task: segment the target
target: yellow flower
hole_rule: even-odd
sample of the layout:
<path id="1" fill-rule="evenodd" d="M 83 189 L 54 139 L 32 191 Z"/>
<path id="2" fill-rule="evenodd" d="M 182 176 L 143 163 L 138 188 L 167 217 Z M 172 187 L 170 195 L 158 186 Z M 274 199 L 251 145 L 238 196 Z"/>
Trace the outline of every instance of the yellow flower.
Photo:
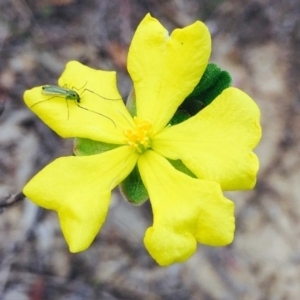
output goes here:
<path id="1" fill-rule="evenodd" d="M 117 90 L 115 73 L 91 69 L 76 62 L 69 62 L 59 81 L 59 86 L 69 88 L 78 92 L 79 102 L 42 94 L 41 86 L 25 92 L 24 98 L 26 103 L 44 122 L 61 136 L 67 138 L 78 137 L 116 145 L 113 149 L 95 155 L 62 157 L 51 163 L 30 180 L 24 189 L 24 194 L 38 205 L 57 211 L 62 230 L 71 252 L 82 251 L 89 247 L 105 220 L 109 205 L 112 190 L 128 176 L 136 165 L 149 195 L 154 215 L 153 225 L 146 231 L 144 242 L 147 250 L 161 266 L 184 261 L 195 252 L 197 242 L 214 246 L 226 245 L 234 239 L 234 204 L 223 196 L 222 190 L 252 189 L 255 184 L 259 161 L 252 150 L 260 140 L 259 109 L 249 96 L 235 88 L 227 88 L 207 107 L 186 121 L 174 126 L 167 125 L 183 100 L 191 93 L 201 77 L 207 65 L 211 49 L 211 41 L 207 27 L 199 21 L 182 29 L 176 29 L 170 36 L 162 25 L 148 14 L 142 21 L 135 34 L 128 54 L 128 70 L 134 83 L 137 115 L 132 119 Z M 177 170 L 170 164 L 169 160 L 180 160 L 195 176 L 195 179 Z"/>

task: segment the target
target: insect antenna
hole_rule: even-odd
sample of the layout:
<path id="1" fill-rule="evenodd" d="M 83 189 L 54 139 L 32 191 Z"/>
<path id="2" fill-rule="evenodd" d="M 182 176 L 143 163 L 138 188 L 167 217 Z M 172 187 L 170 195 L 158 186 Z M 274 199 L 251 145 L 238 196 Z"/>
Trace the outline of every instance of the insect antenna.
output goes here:
<path id="1" fill-rule="evenodd" d="M 81 93 L 80 97 L 82 97 L 82 95 L 85 91 L 89 91 L 91 93 L 96 95 L 105 100 L 116 101 L 124 100 L 123 98 L 119 98 L 115 99 L 116 98 L 111 98 L 105 97 L 89 89 L 85 88 L 85 85 L 86 87 L 88 81 L 86 81 L 84 85 L 82 87 L 78 88 L 73 86 L 72 88 L 74 91 L 74 89 L 78 91 L 82 90 L 83 89 L 82 93 Z M 81 100 L 80 98 L 79 101 Z"/>
<path id="2" fill-rule="evenodd" d="M 78 102 L 75 102 L 77 106 L 87 111 L 95 113 L 101 116 L 106 118 L 112 122 L 114 125 L 116 129 L 116 124 L 112 119 L 105 115 L 94 111 L 84 107 L 78 104 Z"/>
<path id="3" fill-rule="evenodd" d="M 115 99 L 116 98 L 111 98 L 105 97 L 101 95 L 96 93 L 93 91 L 88 89 L 84 89 L 81 95 L 86 91 L 90 91 L 89 92 L 98 96 L 104 99 L 104 100 L 117 101 L 124 100 L 123 98 L 119 98 Z"/>

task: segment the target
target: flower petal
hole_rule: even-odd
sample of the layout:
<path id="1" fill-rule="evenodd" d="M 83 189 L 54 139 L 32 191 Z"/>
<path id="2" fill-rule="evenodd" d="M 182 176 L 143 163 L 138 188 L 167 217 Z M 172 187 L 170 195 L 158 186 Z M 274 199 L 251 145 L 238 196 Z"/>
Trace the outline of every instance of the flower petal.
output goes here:
<path id="1" fill-rule="evenodd" d="M 38 205 L 45 208 L 57 211 L 59 217 L 62 230 L 71 252 L 83 251 L 90 246 L 105 220 L 111 196 L 111 190 L 125 178 L 130 173 L 137 161 L 137 156 L 128 146 L 124 146 L 98 155 L 75 157 L 65 157 L 57 159 L 47 166 L 34 177 L 29 182 L 24 188 L 23 193 L 30 199 Z"/>
<path id="2" fill-rule="evenodd" d="M 202 179 L 215 181 L 221 184 L 223 190 L 231 190 L 250 189 L 254 187 L 259 164 L 257 157 L 251 150 L 256 146 L 261 137 L 261 128 L 259 124 L 260 113 L 259 109 L 252 99 L 246 94 L 235 88 L 228 88 L 209 105 L 195 116 L 180 124 L 167 128 L 152 139 L 152 148 L 159 153 L 164 156 L 174 160 L 180 159 L 198 178 Z"/>
<path id="3" fill-rule="evenodd" d="M 137 100 L 137 117 L 150 121 L 154 126 L 154 131 L 158 132 L 165 126 L 174 114 L 178 107 L 191 92 L 199 81 L 206 67 L 211 51 L 211 41 L 209 32 L 206 26 L 202 22 L 198 21 L 191 25 L 182 29 L 176 29 L 170 37 L 167 31 L 159 22 L 148 14 L 142 21 L 136 31 L 129 50 L 128 59 L 128 70 L 134 83 L 134 87 Z"/>
<path id="4" fill-rule="evenodd" d="M 132 124 L 132 119 L 127 110 L 117 89 L 115 72 L 111 72 L 99 70 L 94 70 L 75 61 L 71 61 L 66 66 L 66 68 L 59 80 L 59 86 L 71 89 L 77 92 L 80 98 L 80 104 L 73 100 L 66 100 L 66 96 L 55 96 L 42 94 L 42 87 L 37 87 L 25 92 L 24 97 L 25 103 L 50 127 L 61 136 L 65 138 L 74 137 L 82 137 L 105 142 L 119 144 L 123 143 L 124 138 L 122 131 Z"/>
<path id="5" fill-rule="evenodd" d="M 234 229 L 233 202 L 223 197 L 219 184 L 212 182 L 192 178 L 174 169 L 168 161 L 153 151 L 148 151 L 139 157 L 138 164 L 140 174 L 149 194 L 154 217 L 154 225 L 147 229 L 144 241 L 146 248 L 156 261 L 161 265 L 168 265 L 172 263 L 185 261 L 196 251 L 196 240 L 209 245 L 225 245 L 231 242 L 233 238 Z"/>

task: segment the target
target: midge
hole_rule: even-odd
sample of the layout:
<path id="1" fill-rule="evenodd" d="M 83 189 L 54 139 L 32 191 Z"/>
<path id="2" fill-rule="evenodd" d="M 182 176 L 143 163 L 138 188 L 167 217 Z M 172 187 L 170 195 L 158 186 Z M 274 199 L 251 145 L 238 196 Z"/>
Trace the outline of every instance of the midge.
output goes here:
<path id="1" fill-rule="evenodd" d="M 73 100 L 77 103 L 80 103 L 81 98 L 77 92 L 71 89 L 59 87 L 60 86 L 48 85 L 44 85 L 46 86 L 42 86 L 42 94 L 48 95 L 59 96 L 64 96 L 66 100 Z M 51 99 L 46 99 L 49 100 Z"/>
<path id="2" fill-rule="evenodd" d="M 105 115 L 95 111 L 89 109 L 80 105 L 81 103 L 81 97 L 75 90 L 64 87 L 62 87 L 51 85 L 44 85 L 46 86 L 42 86 L 42 94 L 46 95 L 50 95 L 54 96 L 50 98 L 45 100 L 40 101 L 32 105 L 31 108 L 36 105 L 46 101 L 48 101 L 54 98 L 55 97 L 61 97 L 65 99 L 67 104 L 68 110 L 68 120 L 69 118 L 69 107 L 68 100 L 74 101 L 76 105 L 80 108 L 90 112 L 95 113 L 110 120 L 114 125 L 116 127 L 115 123 L 112 119 Z M 81 94 L 85 91 L 88 91 L 106 100 L 116 101 L 117 100 L 122 100 L 122 98 L 116 99 L 112 99 L 104 97 L 103 97 L 92 91 L 87 89 L 85 89 Z M 86 84 L 81 88 L 82 89 Z"/>

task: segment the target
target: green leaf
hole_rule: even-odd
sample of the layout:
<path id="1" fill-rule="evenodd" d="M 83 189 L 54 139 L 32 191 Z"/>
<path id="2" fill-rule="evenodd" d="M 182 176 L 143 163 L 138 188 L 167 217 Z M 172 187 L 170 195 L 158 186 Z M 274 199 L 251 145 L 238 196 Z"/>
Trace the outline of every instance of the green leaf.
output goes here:
<path id="1" fill-rule="evenodd" d="M 223 92 L 223 90 L 231 86 L 231 81 L 232 81 L 231 77 L 229 73 L 225 71 L 221 71 L 217 80 L 214 85 L 202 92 L 201 96 L 200 94 L 201 99 L 205 106 L 209 105 L 215 98 Z"/>
<path id="2" fill-rule="evenodd" d="M 215 64 L 211 63 L 209 64 L 208 64 L 206 69 L 201 78 L 199 82 L 196 86 L 192 92 L 187 98 L 193 98 L 198 96 L 206 90 L 211 87 L 218 81 L 221 70 L 219 66 Z"/>
<path id="3" fill-rule="evenodd" d="M 196 114 L 213 101 L 218 95 L 222 93 L 222 91 L 230 86 L 232 81 L 230 74 L 226 71 L 221 70 L 218 65 L 214 64 L 208 64 L 208 65 L 201 79 L 194 89 L 192 93 L 186 98 L 179 108 L 185 110 L 192 116 Z"/>
<path id="4" fill-rule="evenodd" d="M 178 124 L 186 120 L 192 116 L 187 112 L 188 111 L 178 109 L 175 113 L 171 120 L 170 119 L 169 125 L 173 126 L 174 125 Z"/>

